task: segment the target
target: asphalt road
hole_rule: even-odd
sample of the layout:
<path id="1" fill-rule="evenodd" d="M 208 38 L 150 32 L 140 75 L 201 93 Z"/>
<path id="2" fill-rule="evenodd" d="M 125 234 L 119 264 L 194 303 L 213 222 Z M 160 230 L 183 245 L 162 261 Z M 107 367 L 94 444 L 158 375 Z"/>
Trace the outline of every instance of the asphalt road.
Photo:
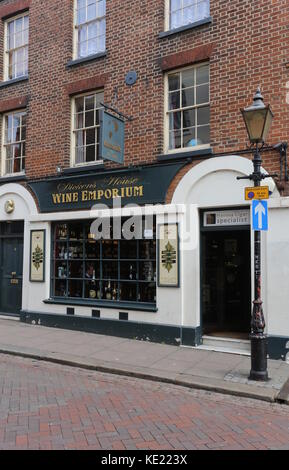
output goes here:
<path id="1" fill-rule="evenodd" d="M 161 450 L 218 449 L 289 449 L 289 407 L 252 400 L 193 390 L 166 384 L 82 370 L 29 359 L 0 355 L 0 449 L 83 449 L 124 450 L 128 449 Z"/>

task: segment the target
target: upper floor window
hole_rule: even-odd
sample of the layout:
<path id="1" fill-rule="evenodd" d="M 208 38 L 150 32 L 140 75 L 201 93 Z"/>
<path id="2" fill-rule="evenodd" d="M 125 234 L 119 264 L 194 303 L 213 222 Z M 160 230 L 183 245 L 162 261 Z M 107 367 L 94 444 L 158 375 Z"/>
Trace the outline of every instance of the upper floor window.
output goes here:
<path id="1" fill-rule="evenodd" d="M 26 112 L 13 112 L 15 113 L 10 113 L 4 116 L 4 133 L 2 157 L 2 175 L 10 175 L 25 172 L 26 138 Z"/>
<path id="2" fill-rule="evenodd" d="M 75 58 L 82 58 L 105 51 L 106 18 L 106 0 L 76 0 L 75 25 Z"/>
<path id="3" fill-rule="evenodd" d="M 170 73 L 167 76 L 166 119 L 166 133 L 165 137 L 166 145 L 166 151 L 185 150 L 195 147 L 206 146 L 210 145 L 210 109 L 209 86 L 209 65 L 205 64 Z"/>
<path id="4" fill-rule="evenodd" d="M 173 29 L 193 23 L 204 19 L 209 17 L 210 5 L 209 0 L 169 0 L 169 29 Z"/>
<path id="5" fill-rule="evenodd" d="M 104 97 L 103 92 L 99 92 L 77 97 L 73 101 L 74 124 L 73 129 L 74 165 L 80 165 L 94 163 L 99 159 L 100 124 L 100 117 L 101 103 Z"/>
<path id="6" fill-rule="evenodd" d="M 6 24 L 6 36 L 5 59 L 5 79 L 8 80 L 19 78 L 28 75 L 28 53 L 29 31 L 29 16 L 26 14 L 10 20 Z"/>

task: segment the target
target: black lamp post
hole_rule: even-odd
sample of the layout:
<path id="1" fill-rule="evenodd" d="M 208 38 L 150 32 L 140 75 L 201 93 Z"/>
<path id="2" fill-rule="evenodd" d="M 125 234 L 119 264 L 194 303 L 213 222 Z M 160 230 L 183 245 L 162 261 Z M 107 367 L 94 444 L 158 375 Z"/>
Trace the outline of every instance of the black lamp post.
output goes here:
<path id="1" fill-rule="evenodd" d="M 251 344 L 251 369 L 249 379 L 260 381 L 268 381 L 267 360 L 267 337 L 264 332 L 265 328 L 265 322 L 262 305 L 261 294 L 261 231 L 255 231 L 254 246 L 254 265 L 255 297 L 253 303 L 253 309 L 251 323 L 251 332 L 250 336 Z M 253 105 L 247 108 L 241 110 L 251 144 L 255 145 L 253 162 L 254 168 L 254 172 L 247 177 L 240 177 L 237 179 L 249 179 L 254 181 L 254 187 L 260 186 L 262 180 L 273 175 L 265 175 L 261 170 L 262 161 L 259 149 L 259 144 L 264 144 L 273 120 L 273 114 L 269 105 L 265 106 L 260 88 L 258 88 L 255 96 Z"/>

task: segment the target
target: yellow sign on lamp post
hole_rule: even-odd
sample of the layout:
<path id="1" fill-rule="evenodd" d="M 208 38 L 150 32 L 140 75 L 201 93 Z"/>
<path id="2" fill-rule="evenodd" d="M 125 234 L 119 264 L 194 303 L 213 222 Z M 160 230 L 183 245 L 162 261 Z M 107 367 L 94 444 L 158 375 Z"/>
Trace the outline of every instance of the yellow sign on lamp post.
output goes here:
<path id="1" fill-rule="evenodd" d="M 249 187 L 245 188 L 245 200 L 249 201 L 252 200 L 264 200 L 269 199 L 269 187 L 267 186 L 261 186 L 257 187 Z"/>

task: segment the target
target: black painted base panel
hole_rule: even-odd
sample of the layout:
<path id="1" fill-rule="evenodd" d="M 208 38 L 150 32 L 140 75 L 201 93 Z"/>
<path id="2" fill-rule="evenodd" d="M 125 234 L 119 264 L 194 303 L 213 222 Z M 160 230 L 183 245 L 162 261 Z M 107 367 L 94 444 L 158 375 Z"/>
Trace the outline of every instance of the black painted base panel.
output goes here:
<path id="1" fill-rule="evenodd" d="M 88 332 L 98 334 L 106 335 L 173 345 L 196 346 L 202 344 L 202 332 L 200 327 L 191 328 L 168 325 L 144 323 L 122 320 L 115 320 L 99 318 L 97 314 L 94 318 L 66 315 L 59 315 L 46 313 L 42 313 L 21 311 L 20 316 L 21 322 L 57 328 Z M 281 360 L 285 361 L 287 354 L 289 358 L 289 337 L 268 336 L 268 354 L 270 359 Z"/>
<path id="2" fill-rule="evenodd" d="M 44 313 L 31 312 L 21 311 L 20 316 L 21 322 L 50 327 L 67 329 L 120 337 L 132 339 L 148 341 L 173 345 L 178 345 L 195 346 L 199 344 L 200 338 L 199 328 L 181 328 L 177 326 L 145 323 L 122 320 L 117 320 L 82 317 L 68 315 L 68 316 Z"/>

